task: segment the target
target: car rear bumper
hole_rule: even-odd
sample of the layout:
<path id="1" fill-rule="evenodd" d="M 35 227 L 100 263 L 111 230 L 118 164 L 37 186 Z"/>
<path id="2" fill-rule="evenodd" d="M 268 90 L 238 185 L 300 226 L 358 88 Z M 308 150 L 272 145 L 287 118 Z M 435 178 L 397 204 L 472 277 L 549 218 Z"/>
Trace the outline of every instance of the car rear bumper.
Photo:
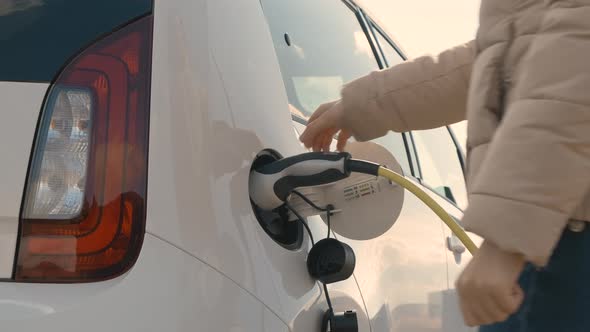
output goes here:
<path id="1" fill-rule="evenodd" d="M 130 272 L 118 278 L 103 282 L 84 284 L 42 284 L 0 283 L 0 331 L 30 331 L 59 332 L 74 331 L 79 332 L 82 328 L 85 332 L 98 331 L 228 331 L 237 328 L 242 331 L 287 331 L 286 326 L 267 308 L 259 301 L 227 278 L 200 261 L 168 243 L 150 234 L 146 234 L 143 248 L 139 259 Z"/>

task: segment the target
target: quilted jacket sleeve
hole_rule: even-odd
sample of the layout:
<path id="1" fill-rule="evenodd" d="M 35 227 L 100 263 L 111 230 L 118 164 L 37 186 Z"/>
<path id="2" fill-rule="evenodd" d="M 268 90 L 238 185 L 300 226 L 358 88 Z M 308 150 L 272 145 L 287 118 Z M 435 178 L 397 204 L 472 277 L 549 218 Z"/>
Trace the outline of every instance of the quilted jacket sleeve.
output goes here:
<path id="1" fill-rule="evenodd" d="M 342 103 L 344 108 L 345 120 L 353 130 L 355 138 L 362 141 L 382 136 L 389 130 L 401 132 L 411 130 L 428 129 L 458 122 L 466 118 L 466 102 L 471 69 L 475 56 L 475 43 L 471 42 L 443 52 L 437 57 L 425 56 L 398 65 L 385 70 L 373 72 L 346 85 L 342 91 Z"/>

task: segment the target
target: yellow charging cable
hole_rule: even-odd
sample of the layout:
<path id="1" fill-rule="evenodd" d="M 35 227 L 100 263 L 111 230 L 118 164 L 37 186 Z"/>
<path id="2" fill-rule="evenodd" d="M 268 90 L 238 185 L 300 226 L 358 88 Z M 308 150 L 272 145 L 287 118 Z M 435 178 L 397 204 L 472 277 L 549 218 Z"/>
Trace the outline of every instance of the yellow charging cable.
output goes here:
<path id="1" fill-rule="evenodd" d="M 378 175 L 398 184 L 412 193 L 428 206 L 451 230 L 469 251 L 472 255 L 477 251 L 477 247 L 459 224 L 433 199 L 424 191 L 417 186 L 412 182 L 401 175 L 385 167 L 379 167 L 378 171 Z"/>

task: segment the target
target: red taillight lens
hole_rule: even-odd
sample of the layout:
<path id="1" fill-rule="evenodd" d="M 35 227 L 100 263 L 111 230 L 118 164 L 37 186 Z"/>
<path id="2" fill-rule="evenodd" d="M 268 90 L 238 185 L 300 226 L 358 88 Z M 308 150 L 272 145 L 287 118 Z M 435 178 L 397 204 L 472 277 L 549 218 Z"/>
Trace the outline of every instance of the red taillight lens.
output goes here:
<path id="1" fill-rule="evenodd" d="M 143 239 L 145 227 L 149 108 L 152 32 L 152 17 L 148 16 L 128 25 L 87 48 L 62 71 L 49 92 L 41 117 L 33 152 L 21 216 L 21 229 L 15 279 L 21 281 L 56 282 L 80 282 L 101 280 L 114 277 L 128 270 L 138 257 Z"/>

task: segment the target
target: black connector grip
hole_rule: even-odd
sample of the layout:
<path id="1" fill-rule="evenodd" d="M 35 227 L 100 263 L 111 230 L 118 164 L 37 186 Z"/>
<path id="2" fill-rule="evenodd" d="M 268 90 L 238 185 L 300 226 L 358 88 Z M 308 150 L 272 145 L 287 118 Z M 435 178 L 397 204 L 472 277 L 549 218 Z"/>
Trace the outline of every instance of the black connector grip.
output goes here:
<path id="1" fill-rule="evenodd" d="M 322 185 L 332 183 L 346 178 L 351 174 L 348 170 L 347 164 L 351 157 L 350 153 L 331 153 L 311 152 L 279 160 L 265 166 L 256 172 L 266 175 L 283 174 L 273 185 L 273 189 L 275 194 L 280 200 L 285 201 L 294 189 L 298 188 Z"/>
<path id="2" fill-rule="evenodd" d="M 340 153 L 332 152 L 309 152 L 285 158 L 263 166 L 254 170 L 259 173 L 268 175 L 273 174 L 279 173 L 290 167 L 300 163 L 311 161 L 330 161 L 335 162 L 339 161 L 343 159 L 348 161 L 351 157 L 350 153 L 344 152 L 338 152 Z"/>
<path id="3" fill-rule="evenodd" d="M 310 187 L 328 184 L 347 178 L 350 174 L 348 163 L 352 156 L 347 152 L 333 153 L 311 152 L 282 159 L 252 169 L 251 172 L 249 182 L 250 197 L 256 205 L 266 210 L 271 210 L 276 208 L 283 204 L 294 189 L 305 187 Z"/>
<path id="4" fill-rule="evenodd" d="M 372 162 L 361 160 L 354 159 L 350 159 L 347 163 L 347 167 L 349 172 L 353 172 L 366 174 L 371 175 L 378 176 L 379 174 L 380 165 Z"/>

